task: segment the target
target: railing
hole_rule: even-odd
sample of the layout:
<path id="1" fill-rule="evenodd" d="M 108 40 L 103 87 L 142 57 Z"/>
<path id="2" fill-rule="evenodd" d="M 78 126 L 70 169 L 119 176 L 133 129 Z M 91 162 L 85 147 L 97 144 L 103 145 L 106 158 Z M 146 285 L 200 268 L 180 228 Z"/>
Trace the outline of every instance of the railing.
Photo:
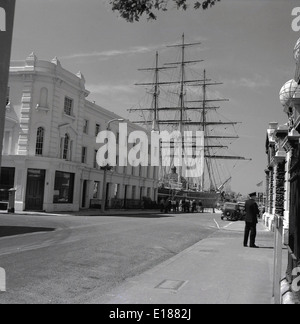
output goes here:
<path id="1" fill-rule="evenodd" d="M 283 244 L 283 217 L 276 215 L 275 216 L 274 220 L 275 226 L 275 244 L 274 265 L 274 274 L 273 289 L 273 293 L 275 304 L 281 304 L 281 288 L 282 276 Z"/>

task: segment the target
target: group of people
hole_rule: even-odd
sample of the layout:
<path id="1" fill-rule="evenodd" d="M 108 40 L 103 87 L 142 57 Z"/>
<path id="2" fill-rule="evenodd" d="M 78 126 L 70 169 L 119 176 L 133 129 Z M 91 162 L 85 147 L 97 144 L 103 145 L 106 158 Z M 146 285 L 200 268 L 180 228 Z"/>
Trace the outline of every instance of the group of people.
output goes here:
<path id="1" fill-rule="evenodd" d="M 160 208 L 161 212 L 169 213 L 170 212 L 182 212 L 187 213 L 202 212 L 203 214 L 204 210 L 203 203 L 200 201 L 184 199 L 182 200 L 176 199 L 178 200 L 165 199 L 161 199 L 160 204 Z"/>

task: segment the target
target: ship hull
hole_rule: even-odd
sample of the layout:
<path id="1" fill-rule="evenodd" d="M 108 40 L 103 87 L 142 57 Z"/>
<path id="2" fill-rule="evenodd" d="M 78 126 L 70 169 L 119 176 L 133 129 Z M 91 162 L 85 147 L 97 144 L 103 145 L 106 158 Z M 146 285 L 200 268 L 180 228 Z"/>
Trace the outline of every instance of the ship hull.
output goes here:
<path id="1" fill-rule="evenodd" d="M 202 202 L 204 208 L 217 208 L 219 202 L 220 202 L 221 198 L 221 194 L 216 192 L 201 192 L 195 191 L 181 190 L 164 188 L 160 188 L 158 191 L 158 197 L 159 201 L 168 199 L 173 200 L 181 200 L 185 199 L 192 200 L 196 200 L 196 202 Z"/>

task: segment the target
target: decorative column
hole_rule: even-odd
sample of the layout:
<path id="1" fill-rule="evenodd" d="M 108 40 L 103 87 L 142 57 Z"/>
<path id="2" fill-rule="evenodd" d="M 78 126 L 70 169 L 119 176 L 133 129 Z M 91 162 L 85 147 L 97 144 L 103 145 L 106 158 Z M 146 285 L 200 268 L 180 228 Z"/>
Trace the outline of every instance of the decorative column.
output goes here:
<path id="1" fill-rule="evenodd" d="M 275 210 L 275 214 L 281 217 L 284 217 L 284 211 L 285 191 L 285 160 L 280 160 L 276 165 L 276 173 L 275 171 L 276 177 L 276 186 L 275 193 L 276 191 Z"/>
<path id="2" fill-rule="evenodd" d="M 20 112 L 21 113 L 20 120 L 20 127 L 21 129 L 19 137 L 18 148 L 18 155 L 28 155 L 29 153 L 30 130 L 32 101 L 33 81 L 34 83 L 33 74 L 37 60 L 37 58 L 33 52 L 26 60 L 26 69 L 32 73 L 28 75 L 24 74 L 24 84 L 22 98 L 22 104 Z"/>
<path id="3" fill-rule="evenodd" d="M 280 217 L 284 218 L 285 202 L 285 191 L 286 169 L 286 161 L 287 155 L 284 146 L 285 140 L 288 134 L 288 127 L 285 125 L 279 126 L 275 133 L 276 141 L 276 150 L 274 159 L 276 172 L 275 171 L 276 176 L 275 203 L 275 214 Z"/>
<path id="4" fill-rule="evenodd" d="M 274 169 L 273 167 L 269 167 L 270 173 L 270 188 L 269 205 L 269 214 L 273 215 L 274 209 L 273 210 L 274 204 L 274 173 L 275 175 Z"/>
<path id="5" fill-rule="evenodd" d="M 274 237 L 275 241 L 274 246 L 275 246 L 274 271 L 274 296 L 275 304 L 281 304 L 281 289 L 282 267 L 283 239 L 283 228 L 285 189 L 285 173 L 286 153 L 283 148 L 283 141 L 286 136 L 288 132 L 286 126 L 279 126 L 275 133 L 275 155 L 273 160 L 275 172 L 275 189 L 274 196 L 275 194 L 274 209 L 274 230 L 275 234 Z"/>
<path id="6" fill-rule="evenodd" d="M 265 170 L 266 178 L 266 200 L 265 205 L 266 209 L 266 213 L 269 213 L 270 194 L 270 170 L 268 169 Z"/>

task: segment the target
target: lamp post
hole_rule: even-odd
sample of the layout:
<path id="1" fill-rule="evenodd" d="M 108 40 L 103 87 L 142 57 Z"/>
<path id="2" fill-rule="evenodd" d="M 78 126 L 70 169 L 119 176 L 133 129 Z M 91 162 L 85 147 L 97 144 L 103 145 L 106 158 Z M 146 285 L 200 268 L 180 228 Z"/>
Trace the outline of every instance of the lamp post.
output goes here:
<path id="1" fill-rule="evenodd" d="M 100 168 L 104 171 L 103 180 L 102 198 L 101 211 L 103 213 L 104 213 L 106 208 L 106 204 L 107 186 L 107 172 L 113 169 L 112 168 L 112 167 L 107 164 L 106 166 Z M 112 123 L 117 122 L 123 122 L 126 120 L 124 119 L 112 119 L 114 120 L 110 120 L 107 125 L 107 131 L 110 131 L 111 129 L 110 127 Z"/>
<path id="2" fill-rule="evenodd" d="M 8 84 L 8 82 L 10 61 L 13 30 L 15 9 L 15 0 L 0 0 L 0 42 L 1 46 L 0 57 L 0 176 L 1 174 L 2 152 L 3 139 L 5 122 L 6 105 Z"/>

